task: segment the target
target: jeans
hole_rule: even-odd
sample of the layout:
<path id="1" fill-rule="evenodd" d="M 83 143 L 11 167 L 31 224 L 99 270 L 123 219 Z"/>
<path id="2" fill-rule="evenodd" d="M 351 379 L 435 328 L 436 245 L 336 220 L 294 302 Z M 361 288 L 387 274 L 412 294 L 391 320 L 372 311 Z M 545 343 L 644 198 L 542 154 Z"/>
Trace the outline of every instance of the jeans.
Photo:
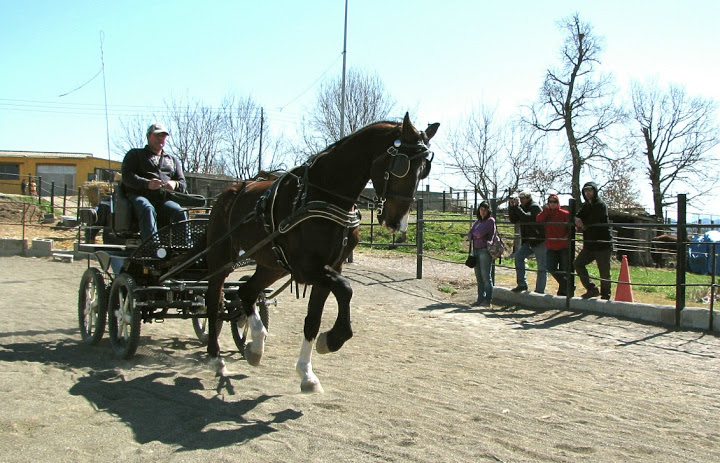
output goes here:
<path id="1" fill-rule="evenodd" d="M 601 279 L 600 286 L 601 295 L 609 298 L 611 294 L 610 269 L 611 249 L 593 250 L 589 250 L 584 246 L 574 261 L 574 266 L 577 274 L 583 286 L 588 290 L 594 289 L 598 286 L 590 280 L 586 266 L 593 261 L 596 261 Z"/>
<path id="2" fill-rule="evenodd" d="M 479 303 L 485 301 L 492 303 L 493 291 L 492 268 L 494 264 L 493 260 L 486 248 L 480 248 L 478 249 L 474 249 L 473 252 L 477 260 L 476 265 L 474 269 L 477 282 L 477 302 Z"/>
<path id="3" fill-rule="evenodd" d="M 183 220 L 187 220 L 187 215 L 184 209 L 180 205 L 173 201 L 166 201 L 154 204 L 144 196 L 132 194 L 127 194 L 132 204 L 134 214 L 138 221 L 142 240 L 145 241 L 157 233 L 158 227 L 158 218 L 162 224 L 176 223 Z"/>
<path id="4" fill-rule="evenodd" d="M 517 285 L 527 287 L 525 260 L 534 253 L 537 263 L 538 269 L 535 290 L 535 292 L 544 293 L 547 278 L 546 267 L 546 247 L 544 241 L 532 247 L 529 243 L 522 243 L 515 254 L 515 264 Z"/>
<path id="5" fill-rule="evenodd" d="M 560 294 L 566 294 L 567 288 L 567 283 L 570 276 L 568 272 L 568 265 L 569 249 L 565 247 L 564 249 L 556 250 L 547 249 L 546 254 L 546 270 L 551 273 L 554 279 L 558 282 Z"/>

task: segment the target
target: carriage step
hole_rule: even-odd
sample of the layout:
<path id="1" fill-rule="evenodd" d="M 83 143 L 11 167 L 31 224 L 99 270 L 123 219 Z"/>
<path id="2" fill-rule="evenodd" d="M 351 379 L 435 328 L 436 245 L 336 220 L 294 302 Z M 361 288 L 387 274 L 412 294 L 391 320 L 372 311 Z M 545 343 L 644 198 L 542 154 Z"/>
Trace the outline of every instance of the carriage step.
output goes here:
<path id="1" fill-rule="evenodd" d="M 73 262 L 74 257 L 72 254 L 56 253 L 52 253 L 53 261 L 57 261 L 71 263 Z"/>

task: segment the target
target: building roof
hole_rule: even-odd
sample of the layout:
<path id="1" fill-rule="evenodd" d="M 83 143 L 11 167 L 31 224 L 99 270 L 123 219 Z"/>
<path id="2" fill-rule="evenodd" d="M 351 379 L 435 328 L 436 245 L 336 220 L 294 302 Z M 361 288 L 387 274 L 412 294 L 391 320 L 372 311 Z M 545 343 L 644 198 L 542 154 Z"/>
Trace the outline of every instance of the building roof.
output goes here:
<path id="1" fill-rule="evenodd" d="M 71 153 L 49 152 L 25 151 L 12 151 L 0 150 L 0 158 L 16 157 L 33 158 L 44 158 L 73 159 L 78 159 L 91 158 L 94 156 L 90 153 Z"/>

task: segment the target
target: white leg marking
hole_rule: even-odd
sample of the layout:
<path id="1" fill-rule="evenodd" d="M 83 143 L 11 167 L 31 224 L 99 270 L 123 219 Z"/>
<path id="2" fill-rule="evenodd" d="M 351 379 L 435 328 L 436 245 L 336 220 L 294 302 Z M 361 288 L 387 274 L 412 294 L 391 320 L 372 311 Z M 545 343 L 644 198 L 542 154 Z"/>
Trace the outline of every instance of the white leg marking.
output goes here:
<path id="1" fill-rule="evenodd" d="M 254 305 L 254 311 L 252 315 L 248 317 L 248 323 L 250 328 L 250 332 L 249 334 L 252 339 L 252 341 L 246 344 L 244 355 L 248 363 L 253 366 L 258 366 L 264 353 L 265 338 L 267 337 L 267 331 L 262 322 L 258 314 L 257 307 Z"/>
<path id="2" fill-rule="evenodd" d="M 302 345 L 298 361 L 296 365 L 296 370 L 301 378 L 301 392 L 308 392 L 323 393 L 324 391 L 317 377 L 312 370 L 311 358 L 314 342 L 303 339 Z"/>

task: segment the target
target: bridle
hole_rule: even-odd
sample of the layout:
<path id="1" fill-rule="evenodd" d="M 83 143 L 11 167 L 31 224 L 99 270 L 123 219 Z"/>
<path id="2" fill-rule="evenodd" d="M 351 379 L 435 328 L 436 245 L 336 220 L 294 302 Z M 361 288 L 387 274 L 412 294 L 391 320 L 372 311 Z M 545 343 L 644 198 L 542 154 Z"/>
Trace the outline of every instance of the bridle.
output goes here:
<path id="1" fill-rule="evenodd" d="M 396 193 L 390 187 L 392 177 L 401 179 L 407 176 L 410 171 L 411 163 L 414 159 L 425 158 L 425 163 L 419 176 L 418 181 L 428 177 L 434 157 L 434 152 L 430 151 L 428 147 L 425 143 L 414 144 L 404 143 L 398 139 L 383 154 L 373 161 L 374 164 L 383 160 L 388 159 L 383 176 L 384 182 L 380 196 L 376 195 L 373 200 L 375 202 L 378 215 L 382 214 L 384 209 L 384 205 L 387 199 L 398 199 L 413 202 L 415 201 L 414 192 L 416 185 L 413 185 L 413 190 L 410 196 Z M 424 132 L 420 134 L 425 137 Z"/>

